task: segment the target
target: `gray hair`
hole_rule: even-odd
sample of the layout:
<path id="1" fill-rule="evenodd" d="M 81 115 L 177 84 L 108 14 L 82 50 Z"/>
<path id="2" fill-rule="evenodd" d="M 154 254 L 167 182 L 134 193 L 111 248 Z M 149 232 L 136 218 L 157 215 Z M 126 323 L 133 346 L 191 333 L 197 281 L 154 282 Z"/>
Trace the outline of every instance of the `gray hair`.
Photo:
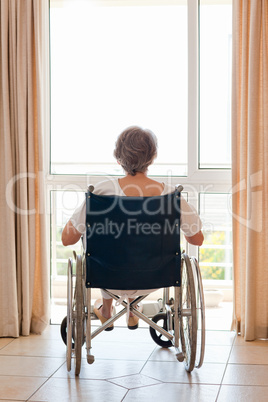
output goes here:
<path id="1" fill-rule="evenodd" d="M 121 165 L 124 170 L 130 175 L 135 176 L 136 172 L 145 172 L 153 161 L 157 154 L 157 139 L 154 133 L 147 129 L 143 129 L 137 126 L 131 126 L 122 132 L 117 139 L 114 152 L 114 156 Z"/>

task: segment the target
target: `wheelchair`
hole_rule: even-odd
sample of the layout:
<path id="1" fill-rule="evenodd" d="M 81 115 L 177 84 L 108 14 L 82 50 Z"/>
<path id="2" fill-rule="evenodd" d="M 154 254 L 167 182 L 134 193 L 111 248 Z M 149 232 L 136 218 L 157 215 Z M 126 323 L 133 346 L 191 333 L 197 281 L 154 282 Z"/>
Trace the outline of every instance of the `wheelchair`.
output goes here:
<path id="1" fill-rule="evenodd" d="M 79 375 L 81 367 L 82 347 L 86 345 L 87 361 L 91 365 L 94 361 L 94 357 L 91 353 L 93 339 L 104 330 L 129 311 L 148 324 L 152 339 L 163 348 L 174 348 L 177 360 L 184 363 L 185 369 L 189 372 L 202 366 L 205 352 L 205 307 L 201 275 L 198 261 L 180 250 L 180 193 L 184 187 L 178 186 L 172 194 L 156 197 L 127 197 L 95 195 L 93 186 L 89 186 L 86 196 L 87 219 L 87 250 L 81 255 L 74 254 L 75 265 L 71 257 L 68 262 L 67 299 L 67 315 L 63 320 L 61 326 L 61 336 L 66 345 L 67 371 L 71 370 L 72 360 L 75 360 L 75 376 Z M 113 300 L 119 301 L 116 289 L 124 290 L 163 289 L 163 297 L 158 301 L 155 315 L 146 312 L 146 307 L 141 313 L 135 306 L 149 295 L 137 296 L 132 302 L 121 301 L 122 309 L 103 324 L 96 329 L 92 330 L 92 321 L 97 319 L 94 313 L 91 298 L 91 288 L 102 288 Z M 115 225 L 122 229 L 119 236 L 115 235 Z"/>

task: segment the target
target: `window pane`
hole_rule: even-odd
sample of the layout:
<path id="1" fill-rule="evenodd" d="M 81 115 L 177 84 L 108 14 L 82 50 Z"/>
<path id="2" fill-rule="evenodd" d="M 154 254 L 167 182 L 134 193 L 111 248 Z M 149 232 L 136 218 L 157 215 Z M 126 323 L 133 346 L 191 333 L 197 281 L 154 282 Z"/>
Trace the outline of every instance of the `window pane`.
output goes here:
<path id="1" fill-rule="evenodd" d="M 199 250 L 199 260 L 203 279 L 232 280 L 232 232 L 230 206 L 230 194 L 205 194 L 200 194 L 200 213 L 203 224 L 204 241 L 203 245 Z"/>
<path id="2" fill-rule="evenodd" d="M 232 40 L 232 10 L 231 1 L 221 0 L 213 1 L 201 0 L 200 3 L 200 157 L 199 164 L 201 168 L 231 168 L 231 62 Z"/>
<path id="3" fill-rule="evenodd" d="M 63 227 L 72 215 L 74 211 L 82 202 L 85 196 L 83 191 L 52 191 L 51 194 L 51 300 L 52 304 L 51 313 L 51 323 L 59 323 L 66 314 L 67 282 L 67 268 L 68 258 L 73 258 L 73 249 L 80 255 L 82 248 L 81 240 L 75 245 L 64 247 L 61 241 L 61 235 Z"/>
<path id="4" fill-rule="evenodd" d="M 57 1 L 51 0 L 50 16 L 51 20 L 51 173 L 78 174 L 121 174 L 121 168 L 114 162 L 113 153 L 115 140 L 122 130 L 131 125 L 139 125 L 153 130 L 159 139 L 159 149 L 158 158 L 150 170 L 150 174 L 161 174 L 186 175 L 187 153 L 187 14 L 186 0 L 170 5 L 146 5 L 135 1 L 115 2 L 68 0 Z"/>

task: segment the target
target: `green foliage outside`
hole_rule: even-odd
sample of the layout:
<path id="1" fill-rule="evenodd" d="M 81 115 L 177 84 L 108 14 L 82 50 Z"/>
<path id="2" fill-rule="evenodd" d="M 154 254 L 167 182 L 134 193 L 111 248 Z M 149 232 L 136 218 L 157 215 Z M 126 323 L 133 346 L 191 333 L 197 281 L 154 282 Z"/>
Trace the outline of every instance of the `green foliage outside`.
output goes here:
<path id="1" fill-rule="evenodd" d="M 215 231 L 211 232 L 205 232 L 204 235 L 204 245 L 225 245 L 226 243 L 226 232 L 224 231 Z"/>
<path id="2" fill-rule="evenodd" d="M 199 261 L 203 263 L 224 263 L 226 260 L 226 254 L 231 251 L 227 249 L 218 248 L 220 249 L 214 248 L 207 248 L 201 247 L 199 251 Z M 210 265 L 208 266 L 202 266 L 201 269 L 203 279 L 210 279 L 221 280 L 225 279 L 225 271 L 224 267 Z M 218 231 L 216 232 L 205 233 L 205 238 L 204 245 L 226 245 L 226 231 Z"/>
<path id="3" fill-rule="evenodd" d="M 225 272 L 223 268 L 219 267 L 209 266 L 203 266 L 201 267 L 202 279 L 208 279 L 223 280 Z"/>

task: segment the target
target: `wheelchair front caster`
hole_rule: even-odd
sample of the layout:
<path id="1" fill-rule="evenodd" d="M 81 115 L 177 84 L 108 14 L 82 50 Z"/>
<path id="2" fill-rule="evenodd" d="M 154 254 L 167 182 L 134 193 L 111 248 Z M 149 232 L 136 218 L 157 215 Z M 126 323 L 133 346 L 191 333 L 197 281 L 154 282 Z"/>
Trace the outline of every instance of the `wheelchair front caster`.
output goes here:
<path id="1" fill-rule="evenodd" d="M 67 315 L 62 321 L 60 329 L 62 339 L 66 346 L 67 344 Z M 72 349 L 74 349 L 74 343 L 72 340 L 72 345 Z M 74 337 L 72 333 L 72 339 L 73 341 L 74 339 Z"/>
<path id="2" fill-rule="evenodd" d="M 153 340 L 160 346 L 164 348 L 168 348 L 172 346 L 172 342 L 159 332 L 157 332 L 154 328 L 150 327 L 149 330 L 150 330 L 150 334 Z M 156 314 L 152 319 L 152 321 L 159 325 L 159 326 L 166 330 L 167 330 L 167 315 L 164 313 L 158 313 L 160 314 Z M 157 323 L 162 320 L 163 321 L 162 326 L 160 323 L 160 325 Z"/>
<path id="3" fill-rule="evenodd" d="M 179 362 L 183 362 L 184 361 L 184 357 L 183 353 L 178 353 L 177 352 L 176 357 Z"/>
<path id="4" fill-rule="evenodd" d="M 60 329 L 61 336 L 63 341 L 65 344 L 66 346 L 67 344 L 67 315 L 62 321 Z"/>
<path id="5" fill-rule="evenodd" d="M 87 355 L 87 362 L 88 364 L 92 364 L 93 363 L 95 359 L 93 355 Z"/>

